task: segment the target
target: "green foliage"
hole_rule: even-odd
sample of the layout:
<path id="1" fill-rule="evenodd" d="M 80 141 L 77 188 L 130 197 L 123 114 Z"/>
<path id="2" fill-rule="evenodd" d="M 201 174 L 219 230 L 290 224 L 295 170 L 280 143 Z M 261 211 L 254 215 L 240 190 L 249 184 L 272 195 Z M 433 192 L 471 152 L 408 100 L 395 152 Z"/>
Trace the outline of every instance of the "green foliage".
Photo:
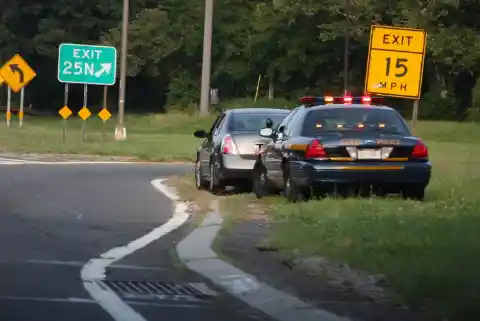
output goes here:
<path id="1" fill-rule="evenodd" d="M 431 91 L 423 94 L 420 104 L 419 109 L 419 117 L 422 119 L 454 119 L 456 110 L 455 107 L 455 102 L 454 98 L 450 96 L 446 96 L 438 91 Z"/>
<path id="2" fill-rule="evenodd" d="M 216 108 L 216 110 L 228 109 L 243 108 L 272 108 L 289 109 L 297 105 L 291 101 L 287 100 L 283 98 L 278 98 L 270 100 L 265 98 L 259 98 L 255 102 L 253 98 L 244 98 L 236 99 L 220 103 Z"/>
<path id="3" fill-rule="evenodd" d="M 350 38 L 350 91 L 362 95 L 370 27 L 373 23 L 424 28 L 428 33 L 426 65 L 423 88 L 428 92 L 424 95 L 420 113 L 423 118 L 444 119 L 449 118 L 464 119 L 472 103 L 472 89 L 480 72 L 480 28 L 477 22 L 480 3 L 475 1 L 438 0 L 434 1 L 420 0 L 385 1 L 361 0 L 350 1 L 350 7 L 345 9 L 343 1 L 323 0 L 215 0 L 212 54 L 212 87 L 218 88 L 222 100 L 254 96 L 258 74 L 262 74 L 261 93 L 265 93 L 268 80 L 273 84 L 276 96 L 287 99 L 296 99 L 298 95 L 331 93 L 338 94 L 343 92 L 343 56 L 346 19 Z M 130 0 L 131 6 L 128 53 L 128 102 L 140 102 L 146 106 L 158 106 L 158 97 L 162 96 L 160 103 L 167 106 L 194 105 L 198 103 L 200 88 L 204 15 L 204 2 L 185 0 Z M 0 13 L 0 57 L 5 60 L 18 51 L 37 71 L 38 77 L 29 88 L 26 99 L 38 108 L 58 107 L 62 100 L 62 88 L 56 80 L 57 46 L 63 42 L 113 45 L 120 49 L 122 1 L 102 0 L 48 0 L 42 1 L 24 0 L 21 4 L 13 2 Z M 101 100 L 101 95 L 91 91 L 93 104 Z M 448 99 L 441 98 L 446 91 Z"/>

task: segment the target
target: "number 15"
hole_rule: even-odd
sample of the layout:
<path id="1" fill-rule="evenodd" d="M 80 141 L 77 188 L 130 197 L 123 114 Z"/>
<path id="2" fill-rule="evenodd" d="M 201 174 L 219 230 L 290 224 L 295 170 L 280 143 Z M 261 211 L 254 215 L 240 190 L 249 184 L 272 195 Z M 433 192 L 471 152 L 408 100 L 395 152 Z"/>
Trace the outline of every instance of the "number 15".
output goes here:
<path id="1" fill-rule="evenodd" d="M 404 64 L 408 62 L 408 59 L 404 58 L 397 58 L 396 61 L 395 68 L 397 69 L 401 69 L 402 71 L 394 74 L 397 77 L 403 77 L 408 73 L 408 69 L 406 65 Z M 391 57 L 387 57 L 389 58 L 386 58 L 386 76 L 390 76 L 391 60 L 392 60 Z"/>

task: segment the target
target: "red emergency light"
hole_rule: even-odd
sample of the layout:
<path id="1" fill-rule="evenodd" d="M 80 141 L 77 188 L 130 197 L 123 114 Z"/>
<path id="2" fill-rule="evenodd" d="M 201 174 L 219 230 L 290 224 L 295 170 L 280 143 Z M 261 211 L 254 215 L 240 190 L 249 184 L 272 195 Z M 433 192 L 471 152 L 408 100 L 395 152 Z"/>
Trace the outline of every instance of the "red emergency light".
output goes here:
<path id="1" fill-rule="evenodd" d="M 372 102 L 372 98 L 369 96 L 362 96 L 361 99 L 362 103 L 365 104 L 370 104 Z"/>
<path id="2" fill-rule="evenodd" d="M 351 104 L 353 101 L 353 97 L 346 95 L 348 96 L 344 96 L 343 99 L 343 103 L 346 104 Z"/>
<path id="3" fill-rule="evenodd" d="M 326 104 L 335 104 L 333 103 L 342 104 L 350 104 L 359 103 L 363 104 L 368 105 L 372 104 L 372 102 L 378 102 L 384 100 L 380 97 L 373 97 L 366 95 L 359 97 L 355 97 L 348 95 L 338 97 L 330 96 L 319 97 L 313 96 L 306 96 L 300 97 L 299 102 L 307 106 L 319 105 Z"/>

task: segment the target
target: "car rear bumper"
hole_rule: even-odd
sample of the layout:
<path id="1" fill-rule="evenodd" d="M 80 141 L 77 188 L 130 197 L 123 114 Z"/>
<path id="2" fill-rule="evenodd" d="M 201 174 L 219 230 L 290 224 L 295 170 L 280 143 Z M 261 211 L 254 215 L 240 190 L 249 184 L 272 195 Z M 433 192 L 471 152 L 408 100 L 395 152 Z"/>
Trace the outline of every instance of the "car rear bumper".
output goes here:
<path id="1" fill-rule="evenodd" d="M 253 154 L 251 157 L 247 158 L 239 156 L 229 155 L 222 155 L 221 166 L 221 175 L 222 179 L 252 179 L 253 169 L 256 161 Z"/>
<path id="2" fill-rule="evenodd" d="M 425 163 L 392 163 L 353 163 L 355 162 L 343 163 L 336 162 L 328 163 L 318 163 L 314 164 L 307 162 L 297 162 L 291 165 L 292 178 L 298 186 L 305 186 L 320 185 L 326 183 L 372 184 L 383 185 L 409 184 L 428 185 L 431 177 L 431 165 L 429 162 Z"/>

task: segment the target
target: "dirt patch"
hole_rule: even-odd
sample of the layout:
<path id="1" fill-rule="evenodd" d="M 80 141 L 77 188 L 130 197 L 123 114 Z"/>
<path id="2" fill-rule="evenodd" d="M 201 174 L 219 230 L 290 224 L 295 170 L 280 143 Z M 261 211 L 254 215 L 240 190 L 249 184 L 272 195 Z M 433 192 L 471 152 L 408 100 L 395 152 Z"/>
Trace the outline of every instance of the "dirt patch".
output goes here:
<path id="1" fill-rule="evenodd" d="M 209 211 L 211 210 L 211 204 L 214 198 L 213 195 L 206 191 L 198 190 L 195 185 L 193 178 L 185 175 L 186 176 L 180 176 L 170 177 L 167 181 L 167 185 L 175 188 L 178 193 L 181 200 L 183 201 L 187 201 L 192 204 L 192 206 L 196 214 L 198 214 L 202 217 Z"/>
<path id="2" fill-rule="evenodd" d="M 316 256 L 314 257 L 294 259 L 291 263 L 297 267 L 304 270 L 311 275 L 323 277 L 328 279 L 328 283 L 342 290 L 349 291 L 354 291 L 359 294 L 376 302 L 383 303 L 392 303 L 393 294 L 387 289 L 387 278 L 383 275 L 374 275 L 351 269 L 348 265 L 335 263 L 326 258 Z"/>

